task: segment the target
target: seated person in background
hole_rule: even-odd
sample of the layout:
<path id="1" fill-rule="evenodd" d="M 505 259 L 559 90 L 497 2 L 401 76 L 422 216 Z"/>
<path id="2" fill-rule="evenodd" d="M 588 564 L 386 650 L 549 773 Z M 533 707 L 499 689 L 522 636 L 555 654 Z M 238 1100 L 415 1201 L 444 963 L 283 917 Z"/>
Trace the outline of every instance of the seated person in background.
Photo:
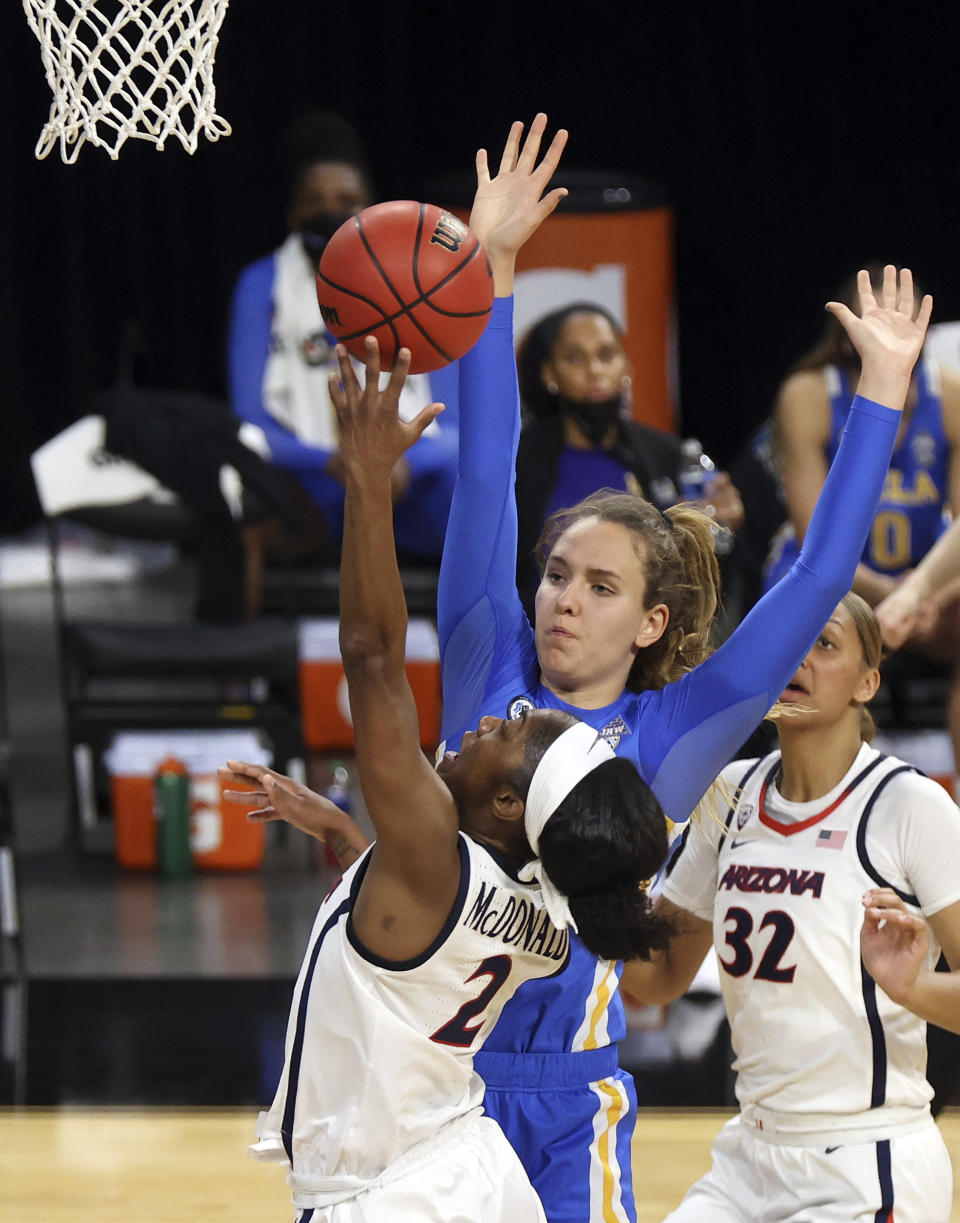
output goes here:
<path id="1" fill-rule="evenodd" d="M 960 517 L 955 517 L 948 528 L 915 568 L 907 574 L 875 608 L 886 647 L 896 651 L 913 636 L 925 633 L 935 624 L 944 608 L 960 597 Z"/>
<path id="2" fill-rule="evenodd" d="M 926 1023 L 960 1030 L 960 812 L 937 783 L 868 745 L 874 728 L 866 707 L 878 687 L 882 643 L 876 616 L 860 597 L 848 593 L 836 609 L 780 699 L 779 749 L 759 760 L 739 760 L 722 771 L 722 801 L 714 790 L 670 869 L 656 908 L 677 930 L 665 955 L 625 965 L 622 986 L 648 1003 L 667 1003 L 684 992 L 712 944 L 716 947 L 736 1062 L 739 1116 L 724 1126 L 713 1146 L 713 1170 L 694 1185 L 665 1223 L 753 1223 L 757 1220 L 890 1221 L 901 1223 L 948 1223 L 952 1177 L 948 1152 L 930 1113 L 931 1088 L 924 1076 Z M 935 974 L 939 943 L 953 971 Z"/>
<path id="3" fill-rule="evenodd" d="M 559 508 L 573 505 L 603 487 L 636 492 L 662 509 L 683 500 L 680 489 L 681 438 L 632 420 L 629 396 L 630 368 L 618 323 L 604 308 L 590 303 L 575 303 L 544 317 L 534 326 L 521 346 L 517 364 L 525 416 L 518 450 L 516 491 L 518 515 L 518 586 L 529 615 L 540 578 L 533 554 L 545 520 Z M 709 489 L 709 505 L 718 522 L 736 532 L 744 520 L 741 499 L 725 473 L 715 473 Z"/>
<path id="4" fill-rule="evenodd" d="M 316 269 L 325 244 L 342 223 L 375 201 L 367 157 L 356 129 L 339 115 L 309 111 L 293 121 L 284 136 L 290 175 L 287 208 L 288 237 L 277 251 L 247 266 L 240 274 L 232 300 L 228 348 L 230 396 L 234 412 L 259 430 L 260 453 L 291 472 L 311 513 L 312 531 L 302 540 L 275 533 L 265 542 L 266 550 L 290 557 L 318 552 L 328 563 L 336 563 L 343 526 L 344 477 L 335 416 L 328 386 L 336 339 L 325 330 L 316 297 Z M 410 376 L 400 399 L 400 416 L 409 420 L 430 401 L 444 401 L 448 410 L 398 462 L 392 480 L 395 533 L 402 560 L 423 563 L 438 562 L 455 476 L 457 449 L 456 366 L 433 375 Z"/>
<path id="5" fill-rule="evenodd" d="M 949 518 L 948 505 L 960 506 L 960 375 L 922 358 L 916 366 L 879 508 L 852 585 L 873 608 L 890 595 L 913 567 L 917 566 L 942 533 Z M 820 340 L 795 366 L 779 390 L 774 415 L 777 458 L 790 517 L 772 547 L 764 578 L 764 589 L 770 589 L 793 563 L 843 430 L 860 367 L 859 359 L 843 330 L 829 315 Z M 918 623 L 905 647 L 925 657 L 952 662 L 960 656 L 960 598 L 952 596 L 939 604 L 934 615 Z M 960 761 L 960 672 L 955 669 L 948 711 L 948 722 L 956 760 Z M 838 300 L 855 301 L 856 284 L 851 280 Z"/>
<path id="6" fill-rule="evenodd" d="M 664 812 L 632 762 L 617 757 L 600 733 L 559 709 L 532 709 L 516 720 L 484 716 L 434 770 L 421 750 L 417 711 L 405 669 L 406 611 L 392 534 L 391 471 L 441 407 L 433 404 L 408 423 L 398 419 L 397 402 L 411 354 L 402 349 L 385 392 L 379 392 L 379 347 L 368 337 L 365 387 L 362 392 L 344 348 L 338 349 L 342 387 L 331 387 L 341 426 L 347 504 L 341 568 L 340 642 L 356 738 L 357 767 L 377 841 L 348 869 L 321 904 L 291 1005 L 281 1079 L 273 1105 L 262 1119 L 256 1153 L 285 1163 L 301 1222 L 358 1223 L 364 1220 L 482 1223 L 544 1223 L 540 1200 L 500 1127 L 482 1112 L 484 1086 L 472 1062 L 506 1003 L 524 981 L 562 975 L 570 958 L 573 930 L 596 956 L 642 955 L 665 945 L 666 933 L 639 881 L 657 873 L 668 851 Z M 234 760 L 226 774 L 259 787 L 252 797 L 264 815 L 283 814 L 289 778 Z M 322 836 L 343 829 L 344 815 L 330 802 L 313 796 Z"/>

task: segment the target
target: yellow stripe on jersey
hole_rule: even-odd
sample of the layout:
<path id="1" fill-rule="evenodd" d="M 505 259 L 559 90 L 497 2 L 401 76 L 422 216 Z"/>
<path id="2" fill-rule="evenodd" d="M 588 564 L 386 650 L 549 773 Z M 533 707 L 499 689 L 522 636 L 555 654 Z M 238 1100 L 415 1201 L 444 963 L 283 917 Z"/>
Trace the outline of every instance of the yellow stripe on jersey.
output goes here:
<path id="1" fill-rule="evenodd" d="M 611 962 L 603 978 L 595 988 L 595 995 L 596 1001 L 589 1019 L 589 1030 L 582 1047 L 586 1050 L 598 1048 L 597 1030 L 606 1013 L 613 992 L 609 984 L 611 975 L 616 976 L 614 967 Z M 610 1042 L 605 1038 L 602 1044 L 606 1045 Z"/>
<path id="2" fill-rule="evenodd" d="M 596 1141 L 596 1155 L 599 1161 L 601 1178 L 600 1193 L 601 1215 L 593 1215 L 594 1200 L 591 1204 L 591 1214 L 605 1223 L 628 1223 L 628 1216 L 623 1205 L 620 1185 L 619 1166 L 616 1155 L 617 1126 L 629 1107 L 623 1085 L 615 1080 L 606 1079 L 594 1084 L 602 1102 L 605 1096 L 609 1103 L 601 1107 L 600 1123 L 604 1126 Z M 595 1178 L 591 1173 L 591 1183 L 595 1188 Z"/>

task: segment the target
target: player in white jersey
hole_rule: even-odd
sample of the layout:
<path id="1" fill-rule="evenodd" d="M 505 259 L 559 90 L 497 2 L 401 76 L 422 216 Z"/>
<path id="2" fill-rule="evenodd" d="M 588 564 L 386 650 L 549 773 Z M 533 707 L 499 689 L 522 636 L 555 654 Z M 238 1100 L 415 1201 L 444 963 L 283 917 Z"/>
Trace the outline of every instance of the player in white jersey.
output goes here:
<path id="1" fill-rule="evenodd" d="M 780 749 L 761 760 L 737 761 L 723 771 L 713 814 L 692 827 L 663 887 L 658 909 L 677 929 L 666 956 L 624 969 L 624 988 L 648 1002 L 667 1002 L 685 991 L 712 942 L 716 948 L 734 1052 L 740 1115 L 724 1127 L 713 1147 L 713 1170 L 692 1187 L 668 1223 L 944 1223 L 950 1215 L 951 1173 L 948 1154 L 928 1108 L 932 1092 L 924 1077 L 926 1020 L 960 1032 L 960 812 L 941 787 L 906 764 L 869 747 L 873 724 L 865 707 L 877 689 L 882 646 L 876 617 L 864 601 L 851 593 L 841 602 L 781 699 L 788 708 L 778 722 Z M 941 946 L 953 972 L 934 973 Z"/>
<path id="2" fill-rule="evenodd" d="M 420 750 L 416 707 L 405 673 L 406 608 L 394 551 L 390 474 L 398 459 L 442 408 L 433 404 L 408 424 L 398 417 L 397 401 L 410 360 L 404 349 L 383 393 L 378 390 L 379 356 L 376 341 L 367 339 L 366 387 L 361 391 L 344 349 L 337 349 L 342 384 L 332 383 L 346 473 L 346 508 L 340 591 L 340 640 L 354 726 L 358 772 L 377 841 L 348 869 L 321 906 L 296 986 L 286 1036 L 284 1069 L 273 1106 L 262 1119 L 256 1153 L 285 1161 L 301 1223 L 403 1222 L 520 1223 L 544 1220 L 539 1199 L 500 1128 L 482 1113 L 483 1083 L 473 1071 L 473 1056 L 519 984 L 564 970 L 572 927 L 597 956 L 616 956 L 625 930 L 640 952 L 665 943 L 665 929 L 637 882 L 656 873 L 666 854 L 667 840 L 662 809 L 631 763 L 618 759 L 601 735 L 561 710 L 533 710 L 517 721 L 485 717 L 436 771 Z M 292 783 L 273 772 L 234 762 L 233 775 L 259 785 L 252 798 L 265 816 L 277 814 Z M 333 832 L 340 829 L 341 812 L 314 795 Z"/>

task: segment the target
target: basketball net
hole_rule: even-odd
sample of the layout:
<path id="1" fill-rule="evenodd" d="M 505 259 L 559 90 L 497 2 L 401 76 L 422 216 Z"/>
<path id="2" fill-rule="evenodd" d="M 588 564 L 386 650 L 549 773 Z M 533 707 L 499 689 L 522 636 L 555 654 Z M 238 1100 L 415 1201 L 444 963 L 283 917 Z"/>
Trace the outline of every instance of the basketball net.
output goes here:
<path id="1" fill-rule="evenodd" d="M 50 115 L 34 151 L 37 159 L 45 158 L 59 141 L 62 161 L 73 164 L 84 141 L 107 149 L 113 159 L 128 137 L 152 141 L 160 151 L 169 137 L 176 137 L 190 154 L 195 152 L 200 131 L 211 141 L 230 134 L 230 125 L 216 114 L 213 69 L 219 31 L 229 0 L 22 0 L 29 24 L 40 43 L 46 78 L 54 96 Z"/>

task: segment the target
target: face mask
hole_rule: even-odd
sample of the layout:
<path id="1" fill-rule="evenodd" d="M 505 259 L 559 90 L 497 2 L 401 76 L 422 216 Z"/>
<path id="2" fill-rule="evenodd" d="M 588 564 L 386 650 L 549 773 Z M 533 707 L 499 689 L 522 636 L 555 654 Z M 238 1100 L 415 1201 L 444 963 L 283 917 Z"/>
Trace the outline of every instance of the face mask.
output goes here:
<path id="1" fill-rule="evenodd" d="M 593 446 L 599 445 L 609 432 L 611 427 L 620 417 L 622 409 L 622 400 L 619 395 L 606 401 L 594 402 L 579 402 L 560 397 L 560 408 L 562 414 L 570 417 Z"/>
<path id="2" fill-rule="evenodd" d="M 326 245 L 340 226 L 351 219 L 351 215 L 334 213 L 318 212 L 303 221 L 300 228 L 300 237 L 303 248 L 315 267 L 319 267 L 320 258 Z"/>

